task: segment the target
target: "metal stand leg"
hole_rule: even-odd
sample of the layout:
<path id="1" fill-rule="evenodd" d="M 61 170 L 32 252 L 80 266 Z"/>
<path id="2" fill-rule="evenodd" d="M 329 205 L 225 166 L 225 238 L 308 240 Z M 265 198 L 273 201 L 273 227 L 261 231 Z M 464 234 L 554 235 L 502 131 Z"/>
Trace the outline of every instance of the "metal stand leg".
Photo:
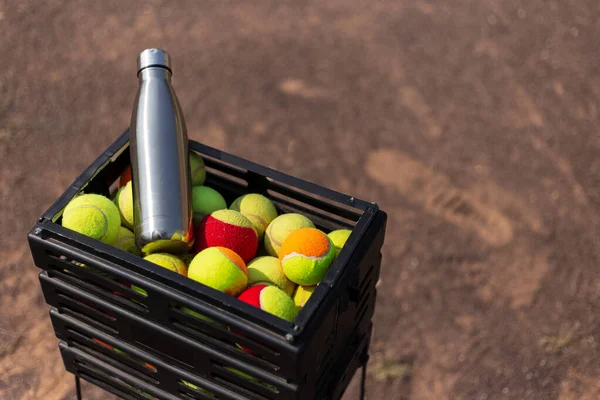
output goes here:
<path id="1" fill-rule="evenodd" d="M 81 386 L 80 382 L 80 378 L 77 376 L 75 376 L 76 397 L 77 399 L 78 400 L 82 400 Z"/>
<path id="2" fill-rule="evenodd" d="M 366 400 L 366 384 L 367 372 L 367 368 L 369 357 L 368 353 L 365 357 L 365 360 L 362 367 L 361 379 L 360 390 L 360 400 Z"/>

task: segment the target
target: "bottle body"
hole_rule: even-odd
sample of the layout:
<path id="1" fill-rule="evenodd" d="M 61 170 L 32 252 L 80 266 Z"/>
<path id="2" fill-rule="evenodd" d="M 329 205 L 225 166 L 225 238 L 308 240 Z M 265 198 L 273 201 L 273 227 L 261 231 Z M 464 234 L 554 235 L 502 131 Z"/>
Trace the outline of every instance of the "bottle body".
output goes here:
<path id="1" fill-rule="evenodd" d="M 134 229 L 137 246 L 146 254 L 161 252 L 179 253 L 187 252 L 193 245 L 191 186 L 189 166 L 188 139 L 185 123 L 181 108 L 171 84 L 171 70 L 165 67 L 151 65 L 143 68 L 138 72 L 139 86 L 133 109 L 130 128 L 130 149 L 133 193 Z"/>

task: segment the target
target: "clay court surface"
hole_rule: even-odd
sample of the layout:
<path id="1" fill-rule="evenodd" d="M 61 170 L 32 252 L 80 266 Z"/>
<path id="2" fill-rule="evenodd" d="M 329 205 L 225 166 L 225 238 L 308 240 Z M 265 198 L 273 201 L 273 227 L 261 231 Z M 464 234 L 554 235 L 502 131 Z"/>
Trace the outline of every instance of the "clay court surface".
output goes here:
<path id="1" fill-rule="evenodd" d="M 579 400 L 600 398 L 600 133 L 600 4 L 596 1 L 485 0 L 407 1 L 258 1 L 250 2 L 18 1 L 0 0 L 0 322 L 0 399 L 74 399 L 73 379 L 65 373 L 25 236 L 38 217 L 128 125 L 137 84 L 134 58 L 144 47 L 164 47 L 174 57 L 174 85 L 182 105 L 191 138 L 282 171 L 378 204 L 389 216 L 368 379 L 368 399 L 542 399 Z M 85 384 L 86 399 L 113 398 Z M 358 399 L 359 381 L 355 378 L 343 399 Z"/>

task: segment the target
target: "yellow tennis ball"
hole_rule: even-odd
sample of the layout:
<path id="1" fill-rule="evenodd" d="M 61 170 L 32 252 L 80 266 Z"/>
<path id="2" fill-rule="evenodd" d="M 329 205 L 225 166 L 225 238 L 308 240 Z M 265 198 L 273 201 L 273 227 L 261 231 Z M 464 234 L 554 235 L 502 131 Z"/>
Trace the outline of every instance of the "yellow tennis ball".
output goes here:
<path id="1" fill-rule="evenodd" d="M 327 235 L 321 231 L 315 228 L 301 228 L 291 233 L 285 240 L 281 248 L 279 256 L 285 275 L 292 281 L 300 285 L 316 285 L 323 279 L 335 257 L 335 247 Z"/>
<path id="2" fill-rule="evenodd" d="M 224 247 L 210 247 L 203 250 L 194 257 L 189 267 L 188 273 L 188 277 L 198 282 L 215 289 L 233 296 L 236 296 L 244 290 L 247 284 L 247 268 L 242 258 L 232 250 Z"/>
<path id="3" fill-rule="evenodd" d="M 271 256 L 266 256 L 262 257 L 258 257 L 251 261 L 247 266 L 248 274 L 248 285 L 250 286 L 258 284 L 269 284 L 277 286 L 289 296 L 291 296 L 294 291 L 296 284 L 288 279 L 284 273 L 279 259 Z"/>
<path id="4" fill-rule="evenodd" d="M 264 238 L 264 245 L 267 252 L 272 256 L 278 257 L 281 246 L 289 234 L 300 228 L 315 228 L 314 224 L 306 217 L 297 213 L 288 213 L 277 217 L 268 225 Z"/>
<path id="5" fill-rule="evenodd" d="M 125 186 L 119 189 L 115 197 L 114 202 L 117 206 L 120 213 L 121 223 L 124 226 L 132 230 L 134 226 L 133 199 L 132 184 L 130 180 Z"/>
<path id="6" fill-rule="evenodd" d="M 155 253 L 145 256 L 144 260 L 148 261 L 184 276 L 187 276 L 188 269 L 186 265 L 182 260 L 175 256 L 167 253 Z M 135 285 L 131 285 L 131 289 L 137 292 L 146 297 L 148 296 L 147 292 L 143 289 Z"/>
<path id="7" fill-rule="evenodd" d="M 134 233 L 128 229 L 120 225 L 118 232 L 116 241 L 114 246 L 132 254 L 139 256 L 141 255 L 140 249 L 136 246 Z"/>
<path id="8" fill-rule="evenodd" d="M 238 197 L 231 205 L 229 209 L 238 211 L 250 220 L 258 233 L 259 240 L 261 240 L 268 226 L 278 215 L 276 208 L 272 202 L 266 197 L 260 194 L 252 193 Z"/>
<path id="9" fill-rule="evenodd" d="M 346 229 L 339 229 L 341 230 L 336 230 L 329 233 L 328 235 L 332 242 L 335 247 L 336 255 L 337 256 L 345 244 L 350 235 L 353 231 Z"/>
<path id="10" fill-rule="evenodd" d="M 293 295 L 293 299 L 295 304 L 298 311 L 304 306 L 310 297 L 313 293 L 317 286 L 318 285 L 306 286 L 299 285 Z"/>
<path id="11" fill-rule="evenodd" d="M 62 218 L 62 226 L 84 235 L 101 241 L 106 244 L 115 245 L 120 224 L 119 210 L 108 198 L 101 195 L 93 194 L 83 194 L 71 200 L 64 210 Z"/>
<path id="12" fill-rule="evenodd" d="M 153 263 L 177 273 L 187 277 L 188 269 L 184 262 L 179 258 L 171 254 L 165 253 L 154 253 L 144 257 L 145 260 Z"/>
<path id="13" fill-rule="evenodd" d="M 193 151 L 189 151 L 189 158 L 191 181 L 192 186 L 197 186 L 204 185 L 206 178 L 206 171 L 204 162 L 201 156 Z"/>

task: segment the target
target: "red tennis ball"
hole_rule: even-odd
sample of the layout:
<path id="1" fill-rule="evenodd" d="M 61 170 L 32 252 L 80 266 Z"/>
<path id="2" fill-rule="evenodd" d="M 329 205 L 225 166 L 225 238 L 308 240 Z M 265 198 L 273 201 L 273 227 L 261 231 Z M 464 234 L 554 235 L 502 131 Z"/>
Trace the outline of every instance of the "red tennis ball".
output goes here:
<path id="1" fill-rule="evenodd" d="M 243 215 L 237 211 L 224 209 L 216 211 L 205 217 L 201 221 L 198 225 L 196 232 L 195 252 L 199 252 L 207 248 L 216 246 L 228 248 L 236 253 L 247 263 L 254 258 L 258 248 L 258 236 L 251 222 Z"/>

